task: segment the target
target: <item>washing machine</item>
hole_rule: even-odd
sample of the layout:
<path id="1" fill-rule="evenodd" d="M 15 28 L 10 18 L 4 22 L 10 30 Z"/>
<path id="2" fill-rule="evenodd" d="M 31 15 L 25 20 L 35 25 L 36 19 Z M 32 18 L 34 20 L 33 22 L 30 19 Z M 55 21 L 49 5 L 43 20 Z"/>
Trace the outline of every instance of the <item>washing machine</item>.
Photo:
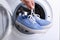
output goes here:
<path id="1" fill-rule="evenodd" d="M 44 28 L 42 30 L 34 30 L 29 28 L 25 28 L 21 25 L 21 27 L 20 28 L 18 24 L 16 24 L 16 20 L 19 13 L 21 9 L 22 10 L 22 9 L 26 11 L 29 12 L 30 10 L 26 7 L 26 5 L 24 5 L 20 0 L 0 0 L 0 15 L 1 15 L 1 22 L 2 24 L 0 24 L 1 25 L 1 30 L 3 28 L 3 30 L 1 34 L 2 35 L 2 40 L 37 40 L 37 37 L 38 37 L 38 40 L 39 40 L 39 37 L 43 36 L 52 26 L 53 13 L 52 13 L 52 9 L 51 6 L 49 4 L 46 0 L 35 0 L 35 12 L 36 14 L 39 14 L 40 18 L 44 20 L 48 20 L 49 22 L 51 22 L 49 25 L 44 26 Z M 38 36 L 36 37 L 36 36 Z M 35 37 L 34 37 L 35 36 Z M 35 39 L 34 39 L 35 38 Z"/>

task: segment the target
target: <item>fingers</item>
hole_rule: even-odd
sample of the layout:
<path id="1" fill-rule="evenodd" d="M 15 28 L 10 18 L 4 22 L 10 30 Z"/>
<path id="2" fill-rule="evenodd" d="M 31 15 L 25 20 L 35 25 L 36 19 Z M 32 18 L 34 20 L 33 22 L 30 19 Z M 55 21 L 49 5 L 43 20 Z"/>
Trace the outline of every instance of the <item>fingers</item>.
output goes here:
<path id="1" fill-rule="evenodd" d="M 35 6 L 34 0 L 31 1 L 32 5 L 32 10 Z"/>
<path id="2" fill-rule="evenodd" d="M 22 0 L 22 1 L 30 10 L 34 8 L 35 4 L 34 5 L 34 0 Z"/>

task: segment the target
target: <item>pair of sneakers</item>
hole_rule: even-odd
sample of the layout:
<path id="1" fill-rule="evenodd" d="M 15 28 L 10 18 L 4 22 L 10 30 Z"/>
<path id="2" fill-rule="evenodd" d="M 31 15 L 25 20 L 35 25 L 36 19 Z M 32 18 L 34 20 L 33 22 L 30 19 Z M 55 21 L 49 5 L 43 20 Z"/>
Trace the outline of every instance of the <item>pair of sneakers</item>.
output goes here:
<path id="1" fill-rule="evenodd" d="M 26 27 L 31 28 L 29 29 L 40 30 L 44 28 L 44 26 L 45 26 L 49 24 L 50 24 L 50 22 L 42 19 L 40 19 L 38 15 L 34 13 L 32 14 L 31 12 L 31 15 L 27 15 L 27 12 L 26 15 L 24 14 L 19 13 L 21 14 L 18 16 L 16 22 L 17 20 L 17 22 L 22 24 Z M 21 24 L 19 24 L 19 25 L 20 25 Z"/>

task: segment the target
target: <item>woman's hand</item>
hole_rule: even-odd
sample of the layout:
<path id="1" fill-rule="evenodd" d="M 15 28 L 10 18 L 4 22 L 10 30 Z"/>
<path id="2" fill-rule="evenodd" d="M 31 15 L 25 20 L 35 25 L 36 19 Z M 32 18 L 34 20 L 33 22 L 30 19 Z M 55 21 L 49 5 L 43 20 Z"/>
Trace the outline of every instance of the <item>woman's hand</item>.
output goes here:
<path id="1" fill-rule="evenodd" d="M 35 5 L 34 0 L 21 0 L 30 10 L 34 8 Z"/>

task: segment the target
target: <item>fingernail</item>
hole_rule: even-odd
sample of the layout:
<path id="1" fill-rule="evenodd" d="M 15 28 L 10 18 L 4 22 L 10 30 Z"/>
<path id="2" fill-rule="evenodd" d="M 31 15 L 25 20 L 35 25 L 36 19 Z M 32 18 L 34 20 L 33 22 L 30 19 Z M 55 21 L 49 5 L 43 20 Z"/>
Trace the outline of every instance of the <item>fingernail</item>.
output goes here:
<path id="1" fill-rule="evenodd" d="M 32 6 L 32 10 L 33 9 L 36 7 Z"/>

